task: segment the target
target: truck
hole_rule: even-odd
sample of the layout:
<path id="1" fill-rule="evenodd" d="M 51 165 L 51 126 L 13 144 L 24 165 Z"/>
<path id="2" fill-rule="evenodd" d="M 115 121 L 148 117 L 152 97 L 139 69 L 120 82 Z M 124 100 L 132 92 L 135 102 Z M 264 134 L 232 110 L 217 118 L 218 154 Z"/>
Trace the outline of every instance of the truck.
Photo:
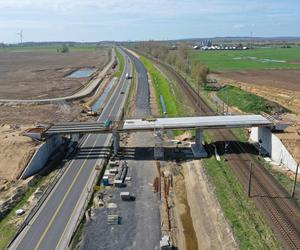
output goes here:
<path id="1" fill-rule="evenodd" d="M 133 195 L 129 192 L 121 192 L 120 194 L 120 198 L 124 201 L 133 201 L 135 200 L 135 196 Z"/>
<path id="2" fill-rule="evenodd" d="M 131 78 L 129 74 L 130 73 L 126 73 L 126 79 L 130 79 Z"/>
<path id="3" fill-rule="evenodd" d="M 113 122 L 109 119 L 106 119 L 104 123 L 104 126 L 107 130 L 109 128 L 112 123 Z"/>

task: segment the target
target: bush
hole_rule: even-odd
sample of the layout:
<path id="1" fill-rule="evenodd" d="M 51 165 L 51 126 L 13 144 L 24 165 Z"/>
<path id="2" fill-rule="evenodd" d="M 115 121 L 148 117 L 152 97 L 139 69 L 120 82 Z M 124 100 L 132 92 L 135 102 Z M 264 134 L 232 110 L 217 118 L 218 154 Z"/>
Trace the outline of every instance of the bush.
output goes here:
<path id="1" fill-rule="evenodd" d="M 69 51 L 69 47 L 68 46 L 64 44 L 65 45 L 61 45 L 63 46 L 59 49 L 57 51 L 61 53 L 68 53 Z"/>

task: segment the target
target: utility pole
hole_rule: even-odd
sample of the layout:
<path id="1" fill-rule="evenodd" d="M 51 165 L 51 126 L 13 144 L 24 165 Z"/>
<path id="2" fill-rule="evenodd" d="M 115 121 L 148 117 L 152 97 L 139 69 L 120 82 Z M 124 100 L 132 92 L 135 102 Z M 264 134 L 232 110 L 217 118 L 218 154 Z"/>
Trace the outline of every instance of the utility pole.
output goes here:
<path id="1" fill-rule="evenodd" d="M 228 115 L 229 107 L 229 99 L 227 95 L 227 103 L 226 107 L 227 107 L 226 115 Z"/>
<path id="2" fill-rule="evenodd" d="M 293 199 L 294 198 L 296 185 L 298 172 L 299 167 L 299 163 L 298 162 L 296 169 L 295 177 L 293 187 L 291 195 Z"/>
<path id="3" fill-rule="evenodd" d="M 222 115 L 226 114 L 225 113 L 225 102 L 223 100 L 222 111 Z"/>
<path id="4" fill-rule="evenodd" d="M 199 96 L 200 89 L 200 85 L 198 81 L 197 86 L 197 92 L 198 96 L 197 100 L 198 100 L 197 106 L 199 106 L 199 100 L 200 94 Z"/>
<path id="5" fill-rule="evenodd" d="M 251 189 L 252 175 L 252 161 L 250 161 L 250 170 L 249 175 L 248 190 L 248 198 L 252 197 L 251 196 Z"/>

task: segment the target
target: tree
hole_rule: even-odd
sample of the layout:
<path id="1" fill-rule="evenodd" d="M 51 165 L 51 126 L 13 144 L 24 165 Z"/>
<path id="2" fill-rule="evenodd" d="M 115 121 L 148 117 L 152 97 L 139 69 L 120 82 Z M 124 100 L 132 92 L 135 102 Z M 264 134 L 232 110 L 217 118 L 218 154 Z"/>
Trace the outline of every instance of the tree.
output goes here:
<path id="1" fill-rule="evenodd" d="M 197 84 L 201 85 L 205 85 L 207 82 L 207 76 L 209 73 L 209 68 L 205 65 L 201 64 L 197 62 L 193 64 L 192 69 L 192 76 L 196 81 Z"/>
<path id="2" fill-rule="evenodd" d="M 193 64 L 192 69 L 192 77 L 195 79 L 197 86 L 198 97 L 200 94 L 200 86 L 205 86 L 207 82 L 207 76 L 209 72 L 209 70 L 207 66 L 203 65 L 198 62 L 197 62 Z M 199 103 L 196 104 L 199 105 Z"/>
<path id="3" fill-rule="evenodd" d="M 60 50 L 61 53 L 68 53 L 69 51 L 69 47 L 65 44 L 63 45 L 62 46 Z"/>

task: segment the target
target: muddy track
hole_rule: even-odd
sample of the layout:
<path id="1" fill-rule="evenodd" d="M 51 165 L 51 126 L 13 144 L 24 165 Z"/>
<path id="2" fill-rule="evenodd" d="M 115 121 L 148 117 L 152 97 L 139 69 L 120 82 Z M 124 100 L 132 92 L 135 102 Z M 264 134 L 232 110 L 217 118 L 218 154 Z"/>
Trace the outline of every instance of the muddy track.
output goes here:
<path id="1" fill-rule="evenodd" d="M 258 161 L 254 156 L 258 154 L 256 148 L 250 144 L 240 143 L 231 130 L 213 130 L 212 134 L 215 141 L 219 141 L 218 146 L 220 153 L 224 154 L 224 141 L 229 142 L 227 157 L 226 158 L 231 168 L 246 190 L 248 185 L 250 166 L 251 161 L 253 169 L 251 191 L 251 198 L 261 211 L 269 225 L 273 230 L 285 249 L 300 249 L 300 208 L 283 187 L 279 185 L 275 179 Z M 170 66 L 155 59 L 150 58 L 174 76 L 185 94 L 198 112 L 204 115 L 214 115 L 215 113 L 203 100 L 183 77 Z"/>

